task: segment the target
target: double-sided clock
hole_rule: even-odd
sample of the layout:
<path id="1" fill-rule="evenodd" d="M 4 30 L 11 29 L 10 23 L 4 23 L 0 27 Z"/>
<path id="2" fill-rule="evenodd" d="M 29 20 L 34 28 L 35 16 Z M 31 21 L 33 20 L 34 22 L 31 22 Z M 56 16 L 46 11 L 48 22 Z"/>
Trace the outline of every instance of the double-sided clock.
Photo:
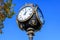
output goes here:
<path id="1" fill-rule="evenodd" d="M 23 29 L 27 28 L 27 26 L 29 25 L 29 26 L 32 26 L 33 27 L 33 26 L 36 26 L 35 29 L 38 28 L 44 24 L 44 17 L 43 17 L 42 11 L 40 9 L 37 5 L 34 5 L 34 4 L 27 4 L 21 8 L 17 17 L 17 22 L 20 28 L 21 27 Z M 38 25 L 39 27 L 37 27 Z M 29 24 L 27 25 L 27 24 Z"/>
<path id="2" fill-rule="evenodd" d="M 30 40 L 34 39 L 33 38 L 34 32 L 39 31 L 44 23 L 44 18 L 42 12 L 38 6 L 33 4 L 27 4 L 21 8 L 18 15 L 17 16 L 17 21 L 19 28 L 26 31 L 29 36 Z"/>
<path id="3" fill-rule="evenodd" d="M 44 18 L 42 12 L 38 6 L 34 6 L 33 4 L 28 4 L 24 6 L 23 6 L 19 12 L 18 17 L 17 15 L 17 20 L 21 22 L 22 22 L 26 21 L 32 17 L 32 14 L 33 16 L 35 12 L 36 14 L 36 15 L 39 21 L 42 21 L 40 22 L 44 23 Z"/>

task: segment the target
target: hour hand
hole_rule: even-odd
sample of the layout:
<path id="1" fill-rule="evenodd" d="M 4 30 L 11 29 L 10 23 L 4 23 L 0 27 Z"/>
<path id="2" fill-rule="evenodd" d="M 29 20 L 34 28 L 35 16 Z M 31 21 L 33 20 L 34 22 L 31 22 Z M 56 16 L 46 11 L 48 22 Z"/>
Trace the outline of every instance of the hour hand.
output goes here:
<path id="1" fill-rule="evenodd" d="M 25 12 L 24 14 L 25 16 L 27 12 L 25 8 Z"/>
<path id="2" fill-rule="evenodd" d="M 24 14 L 25 16 L 26 14 L 26 10 Z"/>

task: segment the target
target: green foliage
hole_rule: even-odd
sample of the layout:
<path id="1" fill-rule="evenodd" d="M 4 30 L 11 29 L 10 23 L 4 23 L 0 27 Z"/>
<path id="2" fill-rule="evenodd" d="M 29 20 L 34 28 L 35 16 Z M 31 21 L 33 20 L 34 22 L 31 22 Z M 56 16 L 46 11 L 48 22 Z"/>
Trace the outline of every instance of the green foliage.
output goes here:
<path id="1" fill-rule="evenodd" d="M 9 13 L 7 13 L 7 17 L 10 18 L 15 14 L 13 10 L 12 12 L 14 6 L 16 5 L 14 4 L 12 4 L 12 0 L 7 0 L 6 3 L 9 10 Z M 11 11 L 11 9 L 12 9 L 12 10 Z"/>
<path id="2" fill-rule="evenodd" d="M 15 14 L 14 11 L 10 13 L 7 17 L 10 18 Z"/>
<path id="3" fill-rule="evenodd" d="M 12 2 L 12 0 L 7 0 L 6 2 L 9 8 L 10 6 L 11 8 Z"/>

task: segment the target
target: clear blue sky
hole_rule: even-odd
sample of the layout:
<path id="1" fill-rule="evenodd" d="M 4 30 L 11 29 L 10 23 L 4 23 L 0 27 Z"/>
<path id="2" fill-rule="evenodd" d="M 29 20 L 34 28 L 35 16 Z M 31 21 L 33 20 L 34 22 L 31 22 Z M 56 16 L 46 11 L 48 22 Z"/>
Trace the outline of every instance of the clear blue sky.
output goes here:
<path id="1" fill-rule="evenodd" d="M 5 22 L 4 20 L 4 24 L 5 28 L 4 26 L 3 31 L 4 33 L 1 35 L 0 33 L 0 40 L 28 40 L 28 36 L 27 36 L 25 31 L 21 31 L 18 27 L 17 23 L 16 22 L 16 17 L 18 13 L 20 8 L 26 3 L 31 3 L 38 4 L 38 5 L 42 11 L 45 19 L 45 23 L 40 31 L 35 33 L 34 40 L 60 40 L 60 0 L 13 0 L 13 3 L 17 4 L 16 5 L 14 8 L 15 12 L 16 12 L 14 16 L 10 19 L 6 18 Z"/>

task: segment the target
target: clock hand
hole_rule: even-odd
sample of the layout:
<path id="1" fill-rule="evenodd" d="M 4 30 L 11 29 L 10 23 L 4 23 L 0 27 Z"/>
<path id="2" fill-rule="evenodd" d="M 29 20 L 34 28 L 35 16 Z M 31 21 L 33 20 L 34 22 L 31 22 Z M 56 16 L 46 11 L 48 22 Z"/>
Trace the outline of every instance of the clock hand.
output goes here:
<path id="1" fill-rule="evenodd" d="M 26 15 L 26 12 L 23 14 Z"/>
<path id="2" fill-rule="evenodd" d="M 26 15 L 27 12 L 25 7 L 25 11 L 24 15 Z"/>

